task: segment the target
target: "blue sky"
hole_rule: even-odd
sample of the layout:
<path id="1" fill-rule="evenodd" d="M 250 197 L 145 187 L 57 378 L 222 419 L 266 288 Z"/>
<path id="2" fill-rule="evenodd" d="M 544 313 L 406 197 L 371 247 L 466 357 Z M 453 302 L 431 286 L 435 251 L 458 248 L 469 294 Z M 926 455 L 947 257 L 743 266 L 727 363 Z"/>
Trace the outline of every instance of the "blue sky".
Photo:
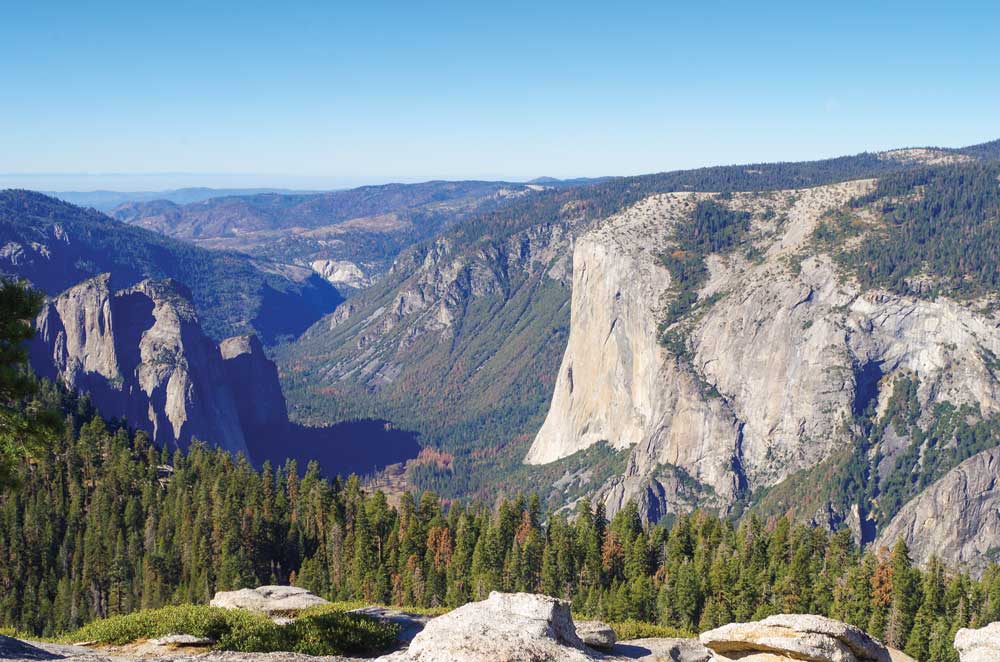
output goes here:
<path id="1" fill-rule="evenodd" d="M 185 185 L 328 187 L 395 180 L 562 177 L 641 173 L 724 163 L 805 159 L 910 145 L 965 145 L 1000 137 L 1000 3 L 609 2 L 405 3 L 363 2 L 0 2 L 0 187 L 145 189 Z"/>

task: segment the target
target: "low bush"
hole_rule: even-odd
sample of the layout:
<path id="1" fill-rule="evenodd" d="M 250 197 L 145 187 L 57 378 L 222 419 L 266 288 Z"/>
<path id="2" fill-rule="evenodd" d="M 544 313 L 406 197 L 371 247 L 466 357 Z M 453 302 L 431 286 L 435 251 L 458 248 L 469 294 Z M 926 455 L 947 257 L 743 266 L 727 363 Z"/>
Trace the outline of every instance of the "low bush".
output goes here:
<path id="1" fill-rule="evenodd" d="M 661 625 L 654 623 L 631 620 L 607 623 L 615 632 L 616 638 L 620 641 L 645 638 L 686 638 L 694 636 L 694 633 L 675 627 Z"/>
<path id="2" fill-rule="evenodd" d="M 347 613 L 335 606 L 322 606 L 305 611 L 294 621 L 286 625 L 276 624 L 263 615 L 239 610 L 229 610 L 205 606 L 185 605 L 142 611 L 95 621 L 64 637 L 68 641 L 86 641 L 117 645 L 178 633 L 214 638 L 218 649 L 242 652 L 292 652 L 315 655 L 371 654 L 391 649 L 398 633 L 398 627 L 363 615 Z"/>

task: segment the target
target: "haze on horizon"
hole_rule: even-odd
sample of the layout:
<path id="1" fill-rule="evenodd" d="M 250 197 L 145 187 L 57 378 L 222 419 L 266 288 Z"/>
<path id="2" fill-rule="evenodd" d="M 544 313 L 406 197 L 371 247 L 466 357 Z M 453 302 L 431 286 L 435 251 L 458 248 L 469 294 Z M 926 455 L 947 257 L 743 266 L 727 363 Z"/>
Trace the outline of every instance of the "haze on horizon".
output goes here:
<path id="1" fill-rule="evenodd" d="M 1000 88 L 991 84 L 1000 65 L 1000 48 L 993 33 L 1000 14 L 997 4 L 959 12 L 953 6 L 849 2 L 820 8 L 782 1 L 766 7 L 707 2 L 698 7 L 661 3 L 522 3 L 486 8 L 458 2 L 419 7 L 411 3 L 294 4 L 283 7 L 230 3 L 161 5 L 113 2 L 96 9 L 81 3 L 28 3 L 8 8 L 0 30 L 0 57 L 5 83 L 0 89 L 0 186 L 58 190 L 151 190 L 190 186 L 328 188 L 397 181 L 626 175 L 718 164 L 810 159 L 906 146 L 961 146 L 998 138 Z"/>

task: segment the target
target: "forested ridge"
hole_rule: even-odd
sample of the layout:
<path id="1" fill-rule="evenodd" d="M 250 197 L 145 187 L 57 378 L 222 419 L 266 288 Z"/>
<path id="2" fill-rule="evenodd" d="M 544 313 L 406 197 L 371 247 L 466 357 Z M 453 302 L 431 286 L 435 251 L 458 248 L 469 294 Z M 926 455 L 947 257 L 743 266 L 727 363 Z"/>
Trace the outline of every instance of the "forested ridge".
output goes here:
<path id="1" fill-rule="evenodd" d="M 915 294 L 932 298 L 940 294 L 958 298 L 977 297 L 993 293 L 1000 281 L 1000 165 L 979 163 L 934 167 L 890 174 L 881 179 L 871 193 L 851 202 L 854 209 L 873 207 L 879 222 L 873 229 L 855 221 L 848 212 L 824 222 L 817 230 L 817 238 L 823 245 L 832 246 L 839 261 L 852 271 L 864 287 L 884 287 L 896 292 Z M 867 236 L 853 248 L 844 250 L 839 247 L 843 240 L 868 230 Z"/>
<path id="2" fill-rule="evenodd" d="M 207 602 L 216 590 L 290 581 L 330 598 L 422 606 L 454 606 L 485 597 L 490 590 L 535 591 L 572 599 L 576 613 L 616 620 L 641 619 L 692 631 L 780 612 L 820 613 L 853 623 L 926 661 L 955 660 L 951 642 L 956 628 L 1000 619 L 1000 569 L 992 566 L 979 582 L 932 562 L 924 570 L 913 567 L 902 542 L 892 550 L 857 551 L 847 531 L 831 533 L 778 518 L 765 522 L 751 516 L 738 524 L 699 512 L 645 529 L 632 506 L 608 520 L 601 509 L 581 500 L 573 516 L 543 513 L 538 498 L 529 496 L 493 504 L 449 505 L 430 492 L 415 498 L 406 494 L 394 508 L 380 491 L 366 491 L 356 477 L 328 482 L 313 463 L 303 473 L 293 464 L 257 471 L 244 460 L 200 445 L 171 454 L 150 445 L 146 437 L 98 418 L 86 402 L 46 384 L 41 396 L 68 411 L 65 438 L 20 468 L 22 487 L 0 498 L 0 624 L 43 635 L 69 630 L 94 618 L 167 604 Z"/>

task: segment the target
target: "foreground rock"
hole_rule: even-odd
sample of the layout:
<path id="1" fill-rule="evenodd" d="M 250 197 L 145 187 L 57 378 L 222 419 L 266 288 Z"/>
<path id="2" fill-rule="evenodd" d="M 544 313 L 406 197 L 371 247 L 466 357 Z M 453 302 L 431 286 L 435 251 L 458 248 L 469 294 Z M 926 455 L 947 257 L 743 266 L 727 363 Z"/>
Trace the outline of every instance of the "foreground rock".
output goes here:
<path id="1" fill-rule="evenodd" d="M 976 629 L 970 629 L 964 628 L 959 630 L 956 635 L 954 645 L 959 654 L 961 662 L 994 662 L 1000 659 L 1000 622 L 994 622 L 982 628 Z"/>
<path id="2" fill-rule="evenodd" d="M 575 631 L 568 602 L 545 596 L 521 593 L 509 594 L 493 592 L 486 601 L 468 604 L 433 620 L 415 637 L 407 650 L 382 658 L 388 662 L 469 662 L 483 660 L 510 662 L 538 662 L 552 661 L 581 662 L 599 659 L 599 655 L 587 649 Z"/>
<path id="3" fill-rule="evenodd" d="M 820 616 L 783 614 L 770 617 L 758 622 L 729 624 L 700 635 L 699 640 L 716 655 L 713 659 L 722 662 L 737 660 L 744 662 L 777 662 L 781 660 L 807 660 L 811 662 L 890 662 L 892 658 L 887 648 L 856 627 Z"/>
<path id="4" fill-rule="evenodd" d="M 586 645 L 603 650 L 612 648 L 616 642 L 616 636 L 614 630 L 606 624 L 599 621 L 576 621 L 575 628 L 577 634 Z"/>
<path id="5" fill-rule="evenodd" d="M 210 647 L 216 643 L 215 639 L 208 637 L 203 637 L 187 634 L 172 634 L 159 638 L 150 640 L 149 644 L 156 646 L 180 648 L 193 647 Z"/>
<path id="6" fill-rule="evenodd" d="M 242 609 L 264 613 L 273 618 L 291 617 L 308 608 L 329 603 L 328 601 L 302 588 L 289 586 L 264 586 L 254 589 L 244 589 L 226 592 L 217 592 L 210 602 L 210 606 L 228 609 Z"/>

